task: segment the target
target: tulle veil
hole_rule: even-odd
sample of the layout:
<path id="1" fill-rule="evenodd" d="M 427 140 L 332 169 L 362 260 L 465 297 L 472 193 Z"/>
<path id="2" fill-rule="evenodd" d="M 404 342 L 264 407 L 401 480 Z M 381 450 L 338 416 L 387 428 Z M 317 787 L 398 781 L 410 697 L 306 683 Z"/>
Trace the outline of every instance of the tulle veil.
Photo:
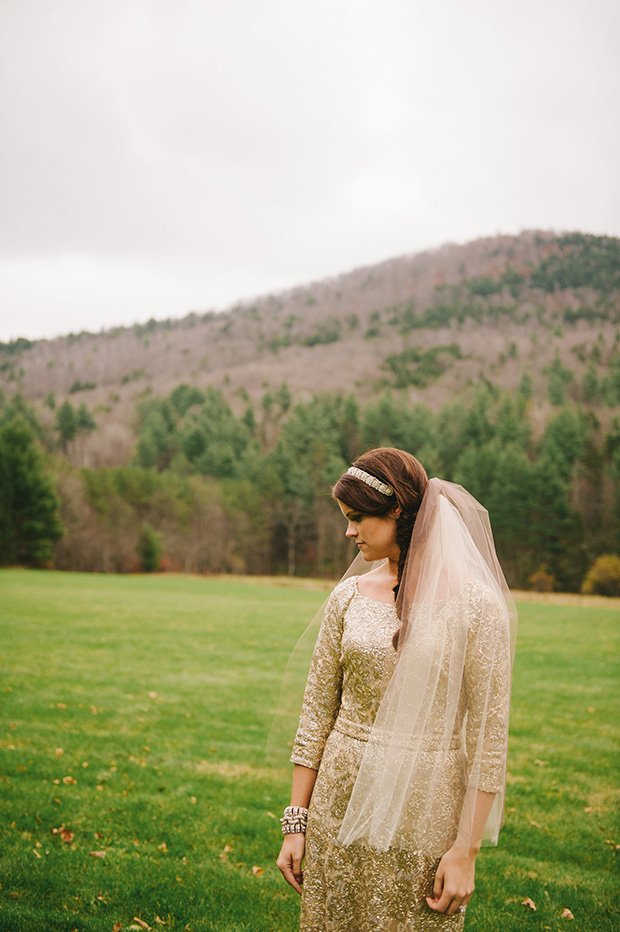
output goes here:
<path id="1" fill-rule="evenodd" d="M 489 752 L 487 737 L 492 728 L 496 741 L 507 743 L 507 713 L 516 635 L 517 612 L 496 555 L 488 513 L 468 492 L 458 485 L 436 478 L 429 480 L 416 520 L 395 606 L 401 621 L 396 667 L 386 686 L 337 839 L 343 846 L 362 841 L 382 851 L 415 835 L 423 852 L 436 857 L 445 852 L 446 838 L 440 813 L 445 806 L 443 775 L 454 744 L 469 664 L 473 656 L 481 673 L 476 682 L 476 693 L 464 718 L 460 739 L 464 754 L 459 837 L 466 845 L 472 839 L 474 813 L 478 789 L 493 795 L 493 804 L 481 839 L 483 844 L 496 844 L 503 819 L 505 783 L 505 753 Z M 322 615 L 322 608 L 302 635 L 290 658 L 283 681 L 281 702 L 267 743 L 272 759 L 284 762 L 296 729 L 310 657 Z M 358 555 L 342 579 L 373 569 Z M 413 792 L 424 804 L 412 810 L 411 797 Z"/>

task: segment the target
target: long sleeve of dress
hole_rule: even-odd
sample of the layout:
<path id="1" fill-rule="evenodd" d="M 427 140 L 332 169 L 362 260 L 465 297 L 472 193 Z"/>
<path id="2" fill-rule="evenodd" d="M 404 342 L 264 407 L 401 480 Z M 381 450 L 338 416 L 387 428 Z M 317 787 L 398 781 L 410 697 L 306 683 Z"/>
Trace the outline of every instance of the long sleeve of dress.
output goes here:
<path id="1" fill-rule="evenodd" d="M 467 708 L 465 738 L 469 777 L 476 774 L 478 789 L 490 793 L 502 792 L 504 788 L 507 753 L 511 673 L 509 620 L 490 591 L 487 595 L 479 592 L 472 601 L 472 616 L 470 620 L 464 678 Z"/>
<path id="2" fill-rule="evenodd" d="M 305 692 L 300 721 L 290 758 L 292 762 L 317 770 L 321 761 L 325 744 L 335 721 L 340 707 L 343 672 L 341 660 L 341 649 L 344 615 L 350 597 L 351 579 L 334 589 L 328 601 L 313 654 Z"/>

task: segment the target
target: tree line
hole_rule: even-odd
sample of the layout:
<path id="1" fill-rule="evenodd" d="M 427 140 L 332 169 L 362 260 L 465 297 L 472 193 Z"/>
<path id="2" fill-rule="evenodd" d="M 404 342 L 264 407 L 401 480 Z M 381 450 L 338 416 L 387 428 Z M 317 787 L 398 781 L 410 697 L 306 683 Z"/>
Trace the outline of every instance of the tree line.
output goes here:
<path id="1" fill-rule="evenodd" d="M 80 432 L 97 429 L 91 416 L 63 403 L 51 428 L 42 426 L 34 410 L 18 395 L 0 401 L 0 562 L 56 566 L 62 569 L 123 572 L 160 568 L 173 571 L 338 576 L 353 555 L 344 537 L 341 517 L 330 500 L 330 487 L 356 456 L 375 445 L 392 445 L 411 451 L 430 473 L 462 484 L 489 509 L 500 559 L 511 586 L 578 591 L 598 556 L 620 553 L 620 420 L 604 430 L 592 411 L 571 403 L 556 408 L 539 435 L 534 430 L 533 403 L 525 381 L 514 396 L 481 381 L 472 400 L 456 399 L 435 413 L 422 404 L 407 404 L 388 391 L 375 401 L 362 406 L 355 396 L 319 392 L 309 401 L 294 404 L 286 384 L 236 414 L 218 390 L 179 385 L 167 397 L 144 400 L 136 408 L 136 446 L 131 464 L 98 469 L 77 468 L 66 459 L 67 446 Z"/>

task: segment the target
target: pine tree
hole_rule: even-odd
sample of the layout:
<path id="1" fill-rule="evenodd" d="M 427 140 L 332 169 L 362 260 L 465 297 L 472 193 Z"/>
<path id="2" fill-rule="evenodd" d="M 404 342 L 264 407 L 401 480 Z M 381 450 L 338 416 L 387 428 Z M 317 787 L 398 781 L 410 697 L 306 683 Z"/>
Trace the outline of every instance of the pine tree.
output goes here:
<path id="1" fill-rule="evenodd" d="M 58 431 L 60 445 L 66 453 L 68 443 L 75 438 L 77 430 L 76 414 L 72 404 L 67 399 L 60 407 L 57 412 L 54 428 Z"/>
<path id="2" fill-rule="evenodd" d="M 18 416 L 0 426 L 0 563 L 9 564 L 43 565 L 51 559 L 53 541 L 63 536 L 63 528 L 57 514 L 59 504 L 50 478 L 45 472 L 45 455 L 36 441 L 33 430 L 23 418 Z"/>

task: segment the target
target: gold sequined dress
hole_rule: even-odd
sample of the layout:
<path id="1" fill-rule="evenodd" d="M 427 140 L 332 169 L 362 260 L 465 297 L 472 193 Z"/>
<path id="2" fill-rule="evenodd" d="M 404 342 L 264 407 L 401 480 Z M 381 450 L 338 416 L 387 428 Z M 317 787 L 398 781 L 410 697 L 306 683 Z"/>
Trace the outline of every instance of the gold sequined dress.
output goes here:
<path id="1" fill-rule="evenodd" d="M 399 844 L 382 853 L 358 840 L 347 847 L 338 844 L 337 837 L 385 685 L 396 658 L 391 639 L 399 624 L 394 605 L 378 602 L 358 592 L 357 577 L 350 577 L 335 588 L 328 603 L 313 657 L 291 761 L 318 771 L 309 809 L 299 932 L 414 932 L 433 929 L 462 929 L 465 916 L 439 914 L 429 909 L 424 898 L 431 895 L 437 863 L 416 851 L 416 838 L 399 838 Z M 446 836 L 445 851 L 450 847 L 456 835 L 465 788 L 465 751 L 460 734 L 465 709 L 474 721 L 476 708 L 468 708 L 467 695 L 475 696 L 475 662 L 467 673 L 460 714 L 450 752 L 451 772 L 445 772 L 441 797 L 443 812 L 436 814 Z M 493 728 L 484 738 L 489 750 L 486 785 L 479 787 L 493 791 L 504 770 L 508 701 L 500 700 Z M 508 668 L 498 682 L 499 695 L 508 697 Z"/>

